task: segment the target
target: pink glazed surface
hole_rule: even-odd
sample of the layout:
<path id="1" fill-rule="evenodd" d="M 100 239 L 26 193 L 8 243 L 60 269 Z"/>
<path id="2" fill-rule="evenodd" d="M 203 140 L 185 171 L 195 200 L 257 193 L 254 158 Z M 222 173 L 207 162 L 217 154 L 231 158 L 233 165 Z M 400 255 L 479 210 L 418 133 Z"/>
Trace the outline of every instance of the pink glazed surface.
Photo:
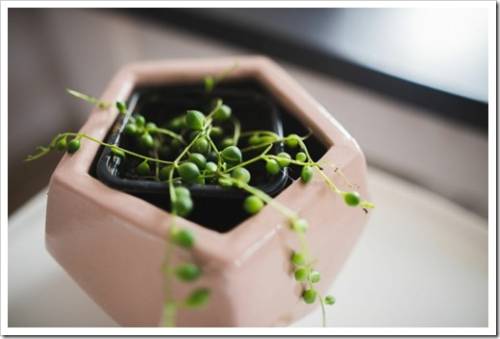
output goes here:
<path id="1" fill-rule="evenodd" d="M 80 151 L 71 156 L 65 155 L 52 175 L 49 189 L 46 226 L 46 245 L 51 254 L 89 296 L 118 323 L 124 326 L 158 326 L 161 316 L 163 300 L 163 278 L 160 270 L 165 248 L 164 238 L 173 220 L 168 213 L 134 196 L 109 188 L 91 176 L 89 170 L 98 150 L 98 145 L 84 140 Z M 228 233 L 221 234 L 179 217 L 176 223 L 193 231 L 197 237 L 196 248 L 191 252 L 175 250 L 172 261 L 193 260 L 201 265 L 205 273 L 201 279 L 193 285 L 174 283 L 173 288 L 179 299 L 195 286 L 208 286 L 212 289 L 211 302 L 202 310 L 179 311 L 177 326 L 286 326 L 317 307 L 305 304 L 300 300 L 301 288 L 293 279 L 289 259 L 291 250 L 297 246 L 297 238 L 287 228 L 286 219 L 269 205 L 257 215 L 249 218 Z M 329 149 L 320 161 L 334 164 L 340 168 L 362 195 L 366 196 L 366 166 L 363 154 L 355 141 L 334 118 L 277 65 L 268 59 L 259 56 L 148 62 L 130 65 L 121 70 L 111 82 L 101 98 L 106 101 L 125 100 L 136 85 L 201 81 L 205 75 L 218 73 L 238 62 L 238 67 L 229 77 L 254 77 L 264 84 L 279 101 L 301 121 L 312 129 L 314 133 Z M 276 197 L 279 202 L 299 212 L 311 225 L 307 237 L 323 278 L 318 287 L 322 293 L 330 286 L 357 240 L 368 217 L 361 209 L 348 207 L 330 191 L 318 175 L 312 182 L 306 186 L 297 180 Z M 102 140 L 118 115 L 116 109 L 105 110 L 94 109 L 81 131 Z M 347 189 L 342 178 L 327 166 L 326 172 L 339 186 Z"/>

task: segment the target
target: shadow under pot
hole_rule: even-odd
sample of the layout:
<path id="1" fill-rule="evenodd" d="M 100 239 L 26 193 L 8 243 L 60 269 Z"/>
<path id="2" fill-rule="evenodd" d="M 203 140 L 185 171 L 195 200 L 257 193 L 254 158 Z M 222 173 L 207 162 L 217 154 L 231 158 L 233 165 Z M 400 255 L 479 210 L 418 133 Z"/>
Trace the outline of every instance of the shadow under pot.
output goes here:
<path id="1" fill-rule="evenodd" d="M 140 114 L 148 121 L 154 122 L 157 126 L 176 130 L 171 121 L 181 116 L 188 110 L 198 110 L 206 114 L 212 109 L 215 98 L 221 98 L 232 110 L 232 118 L 221 123 L 214 123 L 224 131 L 224 135 L 234 136 L 236 124 L 240 124 L 244 131 L 259 130 L 267 130 L 275 132 L 279 137 L 283 137 L 283 127 L 278 108 L 272 100 L 259 92 L 246 89 L 223 89 L 215 90 L 209 94 L 193 85 L 189 86 L 140 88 L 133 93 L 128 101 L 128 113 L 118 117 L 105 142 L 114 144 L 141 154 L 151 156 L 150 152 L 141 147 L 135 138 L 124 133 L 125 127 L 134 114 Z M 151 164 L 151 176 L 138 176 L 135 168 L 143 161 L 133 157 L 122 158 L 116 155 L 108 148 L 102 148 L 96 167 L 96 174 L 99 179 L 110 187 L 132 194 L 166 210 L 170 208 L 169 190 L 166 180 L 157 177 L 155 165 Z M 207 180 L 204 185 L 194 184 L 189 186 L 192 198 L 196 207 L 186 218 L 220 232 L 229 231 L 249 216 L 241 207 L 247 193 L 236 188 L 226 188 Z M 265 170 L 264 161 L 258 161 L 245 167 L 252 173 L 250 184 L 271 196 L 276 196 L 287 184 L 288 172 L 286 167 L 275 175 L 269 175 Z M 158 156 L 161 160 L 172 161 L 178 156 L 182 148 L 159 147 Z M 259 149 L 243 153 L 243 160 L 253 158 L 263 150 Z M 224 147 L 224 137 L 215 135 L 213 139 L 219 149 Z M 240 138 L 238 144 L 240 148 L 248 147 L 248 138 Z M 275 143 L 273 151 L 276 154 L 283 151 L 283 144 Z M 222 205 L 229 213 L 212 213 Z M 209 160 L 216 162 L 215 154 L 209 152 L 206 156 Z M 186 133 L 182 136 L 186 140 L 192 139 L 193 135 Z"/>

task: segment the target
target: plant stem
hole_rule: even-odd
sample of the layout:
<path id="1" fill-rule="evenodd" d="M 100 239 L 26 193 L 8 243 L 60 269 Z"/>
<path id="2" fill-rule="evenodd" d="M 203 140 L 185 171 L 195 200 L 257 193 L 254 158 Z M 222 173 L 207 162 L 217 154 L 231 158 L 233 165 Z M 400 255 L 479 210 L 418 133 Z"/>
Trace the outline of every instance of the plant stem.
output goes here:
<path id="1" fill-rule="evenodd" d="M 299 242 L 301 250 L 301 252 L 303 252 L 306 258 L 306 261 L 308 265 L 312 262 L 312 259 L 310 254 L 309 249 L 306 238 L 305 239 L 305 234 L 300 232 L 297 232 L 297 235 Z"/>
<path id="2" fill-rule="evenodd" d="M 310 163 L 313 163 L 312 157 L 310 155 L 307 147 L 303 141 L 303 139 L 302 138 L 298 138 L 298 141 L 301 148 L 305 153 Z"/>
<path id="3" fill-rule="evenodd" d="M 155 133 L 157 133 L 167 135 L 173 138 L 178 140 L 182 143 L 185 144 L 185 142 L 182 136 L 174 132 L 164 128 L 153 127 L 155 128 L 149 128 L 148 131 Z"/>
<path id="4" fill-rule="evenodd" d="M 25 160 L 25 161 L 29 162 L 30 161 L 36 160 L 46 155 L 51 152 L 52 149 L 47 147 L 42 146 L 38 146 L 37 149 L 38 152 L 34 155 L 28 155 Z"/>
<path id="5" fill-rule="evenodd" d="M 175 327 L 176 305 L 174 300 L 173 302 L 173 297 L 171 295 L 171 290 L 170 286 L 172 279 L 172 272 L 170 268 L 170 258 L 172 253 L 172 249 L 169 237 L 169 233 L 167 233 L 167 238 L 165 242 L 165 253 L 163 262 L 162 266 L 165 278 L 164 283 L 164 301 L 163 322 L 164 326 L 171 327 Z M 171 232 L 175 227 L 175 221 L 176 215 L 175 204 L 176 198 L 175 188 L 173 184 L 173 179 L 174 169 L 172 169 L 169 174 L 169 191 L 171 203 L 172 225 L 172 229 L 168 231 Z"/>
<path id="6" fill-rule="evenodd" d="M 220 82 L 229 74 L 235 69 L 238 67 L 238 63 L 236 62 L 229 68 L 228 68 L 221 73 L 215 76 L 209 76 L 213 79 L 213 83 L 209 89 L 207 89 L 207 92 L 211 92 L 217 85 Z"/>
<path id="7" fill-rule="evenodd" d="M 220 152 L 210 136 L 210 130 L 209 130 L 206 137 L 211 147 L 213 148 L 214 152 L 216 152 L 218 161 L 218 168 L 220 168 L 222 164 L 222 157 L 220 153 Z"/>
<path id="8" fill-rule="evenodd" d="M 335 173 L 339 175 L 347 186 L 351 189 L 355 189 L 354 185 L 350 182 L 343 172 L 339 167 L 332 163 L 327 164 L 333 169 Z"/>
<path id="9" fill-rule="evenodd" d="M 233 124 L 234 124 L 233 143 L 237 146 L 240 137 L 241 131 L 241 125 L 238 119 L 232 117 Z"/>
<path id="10" fill-rule="evenodd" d="M 320 174 L 324 179 L 324 180 L 326 183 L 335 193 L 339 194 L 343 193 L 342 192 L 333 182 L 322 170 L 315 166 L 315 167 Z"/>
<path id="11" fill-rule="evenodd" d="M 217 112 L 222 105 L 223 103 L 221 99 L 216 100 L 216 104 L 212 110 L 207 116 L 206 121 L 204 127 L 204 129 L 211 125 L 212 120 L 212 116 Z"/>
<path id="12" fill-rule="evenodd" d="M 243 137 L 255 134 L 261 134 L 268 135 L 272 136 L 279 137 L 276 133 L 268 130 L 253 130 L 249 131 L 246 131 L 241 133 L 241 137 Z"/>
<path id="13" fill-rule="evenodd" d="M 324 303 L 323 298 L 321 295 L 318 295 L 320 304 L 321 305 L 322 319 L 322 327 L 326 327 L 326 312 Z"/>
<path id="14" fill-rule="evenodd" d="M 165 242 L 165 252 L 163 261 L 162 266 L 162 270 L 164 274 L 164 297 L 163 320 L 163 325 L 167 327 L 175 327 L 176 308 L 176 304 L 171 295 L 172 293 L 171 287 L 172 279 L 172 271 L 170 268 L 170 260 L 172 253 L 172 247 L 167 234 L 167 238 Z M 175 218 L 175 213 L 172 217 Z"/>
<path id="15" fill-rule="evenodd" d="M 66 91 L 71 95 L 88 102 L 92 104 L 101 109 L 106 109 L 110 107 L 112 105 L 108 102 L 102 101 L 95 97 L 88 95 L 82 93 L 72 89 L 67 88 Z"/>
<path id="16" fill-rule="evenodd" d="M 155 162 L 155 180 L 159 181 L 159 163 L 157 162 Z M 154 153 L 156 161 L 157 160 L 159 160 L 158 151 L 155 147 Z"/>
<path id="17" fill-rule="evenodd" d="M 230 172 L 235 169 L 241 167 L 245 166 L 260 160 L 263 159 L 270 150 L 272 147 L 272 145 L 269 145 L 267 149 L 259 155 L 253 158 L 234 166 L 224 171 L 226 173 Z"/>
<path id="18" fill-rule="evenodd" d="M 194 144 L 203 134 L 203 132 L 199 132 L 192 141 L 188 144 L 174 161 L 173 163 L 174 167 L 177 167 L 179 162 L 189 151 L 189 150 Z"/>
<path id="19" fill-rule="evenodd" d="M 175 327 L 176 309 L 177 307 L 175 302 L 166 302 L 164 303 L 163 314 L 163 326 L 168 327 Z"/>
<path id="20" fill-rule="evenodd" d="M 243 152 L 245 152 L 253 150 L 258 149 L 284 141 L 284 138 L 279 138 L 277 139 L 272 141 L 266 142 L 256 145 L 248 146 L 240 150 Z"/>
<path id="21" fill-rule="evenodd" d="M 66 132 L 59 135 L 55 137 L 51 143 L 48 148 L 44 147 L 41 147 L 44 151 L 33 156 L 28 156 L 27 161 L 31 161 L 39 158 L 47 154 L 53 149 L 55 145 L 54 141 L 58 140 L 61 138 L 70 136 L 71 137 L 79 138 L 83 138 L 94 142 L 104 147 L 110 148 L 114 148 L 122 151 L 126 154 L 145 160 L 169 165 L 173 162 L 154 158 L 143 155 L 120 147 L 116 145 L 103 142 L 95 138 L 85 134 L 81 133 Z"/>
<path id="22" fill-rule="evenodd" d="M 319 163 L 315 162 L 309 162 L 311 161 L 305 162 L 304 162 L 292 159 L 288 159 L 286 160 L 292 164 L 293 164 L 301 166 L 308 165 L 318 167 L 320 166 Z M 278 156 L 274 155 L 270 154 L 272 155 L 268 155 L 269 158 L 277 160 L 282 159 Z"/>

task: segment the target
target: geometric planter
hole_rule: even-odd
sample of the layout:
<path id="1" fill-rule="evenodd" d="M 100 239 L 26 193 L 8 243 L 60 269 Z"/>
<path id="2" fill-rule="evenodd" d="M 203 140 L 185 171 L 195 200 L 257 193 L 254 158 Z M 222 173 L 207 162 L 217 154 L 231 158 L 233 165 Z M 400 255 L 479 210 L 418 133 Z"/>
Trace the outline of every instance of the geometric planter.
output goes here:
<path id="1" fill-rule="evenodd" d="M 52 176 L 49 187 L 46 226 L 46 245 L 50 253 L 88 295 L 118 323 L 124 326 L 158 326 L 162 315 L 163 297 L 163 275 L 161 271 L 166 239 L 172 218 L 169 213 L 137 197 L 111 188 L 97 180 L 90 172 L 100 146 L 82 139 L 82 148 L 72 156 L 64 155 Z M 300 318 L 318 306 L 305 304 L 301 298 L 302 287 L 293 279 L 289 253 L 298 246 L 296 235 L 289 231 L 287 220 L 271 206 L 266 206 L 256 215 L 248 218 L 227 233 L 220 233 L 177 216 L 176 224 L 193 232 L 197 240 L 192 251 L 175 248 L 171 258 L 174 263 L 185 259 L 198 263 L 205 273 L 193 285 L 173 281 L 172 290 L 180 298 L 197 286 L 209 287 L 212 291 L 209 303 L 202 309 L 179 310 L 176 326 L 284 326 Z M 238 62 L 238 67 L 228 75 L 228 79 L 253 78 L 263 85 L 284 108 L 312 130 L 314 135 L 328 149 L 319 162 L 335 164 L 356 187 L 361 196 L 367 197 L 365 159 L 357 143 L 328 112 L 310 96 L 275 63 L 263 56 L 149 62 L 127 65 L 113 79 L 101 97 L 105 101 L 126 100 L 137 86 L 199 82 L 208 74 L 219 74 Z M 309 221 L 310 228 L 306 234 L 312 257 L 317 259 L 316 268 L 323 276 L 317 288 L 322 294 L 330 286 L 357 240 L 367 219 L 362 209 L 346 206 L 342 199 L 328 188 L 318 174 L 306 186 L 297 179 L 274 198 Z M 106 110 L 94 109 L 80 131 L 103 141 L 119 114 L 114 107 Z M 324 166 L 325 173 L 336 182 L 341 189 L 350 190 L 343 178 L 332 167 Z"/>

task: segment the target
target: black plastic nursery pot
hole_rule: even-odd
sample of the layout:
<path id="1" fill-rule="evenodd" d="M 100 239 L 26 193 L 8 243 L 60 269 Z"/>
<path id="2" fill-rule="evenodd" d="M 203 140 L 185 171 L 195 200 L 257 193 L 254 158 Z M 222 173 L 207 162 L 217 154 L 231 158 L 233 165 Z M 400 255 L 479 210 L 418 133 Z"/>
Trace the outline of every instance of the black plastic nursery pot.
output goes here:
<path id="1" fill-rule="evenodd" d="M 134 90 L 128 101 L 128 111 L 126 115 L 120 115 L 109 132 L 105 142 L 117 145 L 143 154 L 142 149 L 128 136 L 123 131 L 127 122 L 133 114 L 140 114 L 160 127 L 167 127 L 169 121 L 183 114 L 191 108 L 206 113 L 211 109 L 214 99 L 221 98 L 223 102 L 232 108 L 232 115 L 241 123 L 242 131 L 257 130 L 270 130 L 281 136 L 289 132 L 306 134 L 307 130 L 279 105 L 268 92 L 253 80 L 239 80 L 222 84 L 208 94 L 200 84 L 196 84 L 141 87 Z M 101 148 L 95 163 L 95 176 L 109 186 L 136 196 L 164 209 L 170 208 L 168 186 L 165 182 L 135 176 L 133 170 L 141 160 L 132 157 L 122 158 L 113 154 L 109 148 Z M 194 184 L 189 187 L 196 209 L 186 218 L 220 232 L 229 231 L 249 216 L 242 210 L 242 203 L 247 194 L 235 188 L 224 188 L 218 185 L 207 183 L 203 185 Z M 266 173 L 263 162 L 257 162 L 247 167 L 252 173 L 251 184 L 271 196 L 276 196 L 285 188 L 295 174 L 287 168 L 282 169 L 279 174 L 271 175 Z M 305 142 L 311 147 L 312 157 L 318 157 L 324 153 L 324 148 L 312 137 Z M 285 149 L 281 142 L 274 145 L 273 153 L 279 153 Z M 159 154 L 163 160 L 174 160 L 175 154 Z M 226 130 L 235 129 L 231 122 L 225 122 L 220 126 Z"/>

